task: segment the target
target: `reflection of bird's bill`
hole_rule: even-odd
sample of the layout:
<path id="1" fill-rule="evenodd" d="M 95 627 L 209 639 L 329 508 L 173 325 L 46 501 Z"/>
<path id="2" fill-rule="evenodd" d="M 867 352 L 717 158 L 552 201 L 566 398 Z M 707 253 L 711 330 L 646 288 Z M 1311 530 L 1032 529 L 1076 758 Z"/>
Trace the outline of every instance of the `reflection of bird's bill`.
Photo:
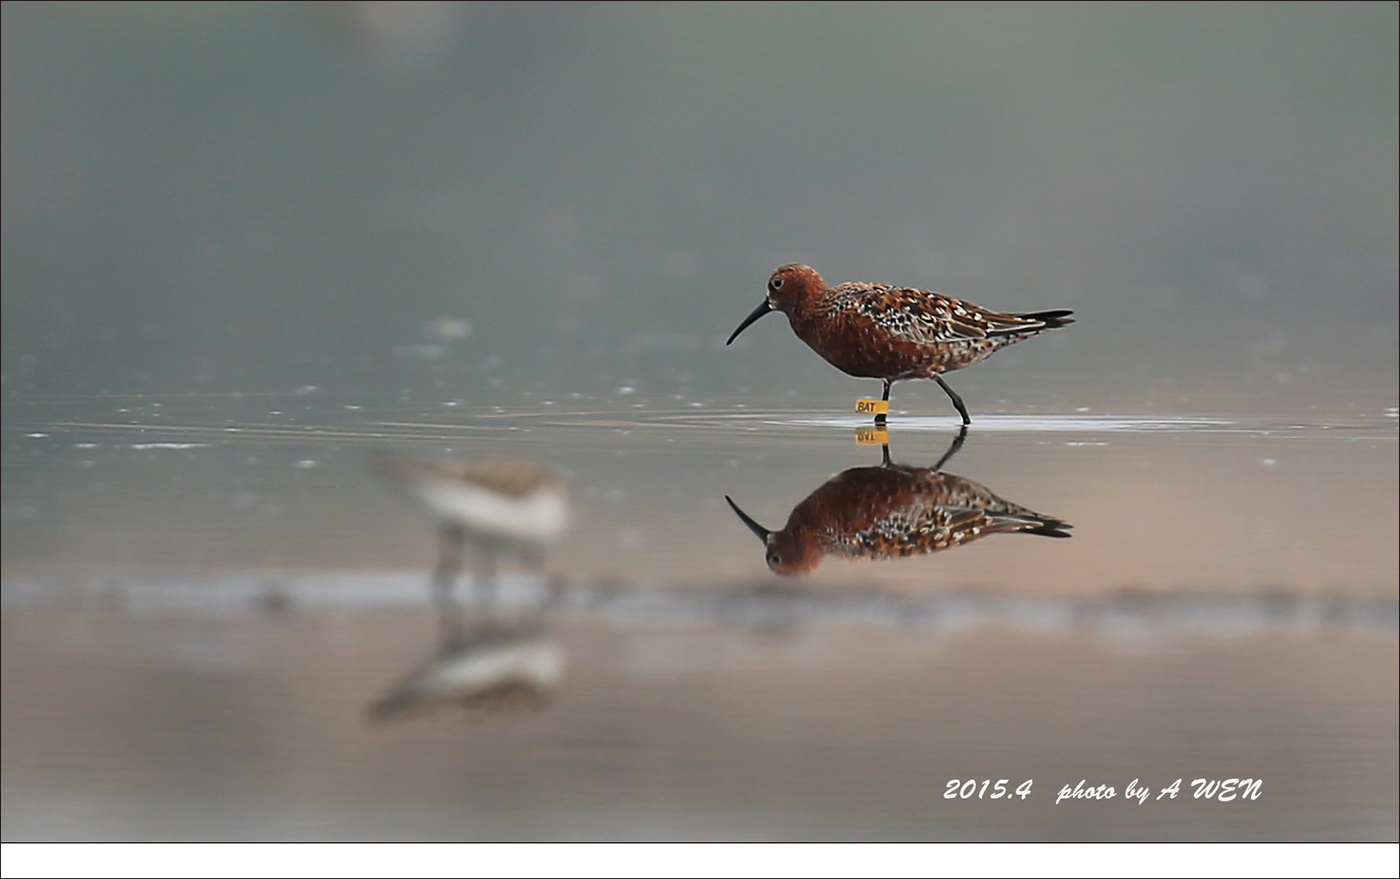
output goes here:
<path id="1" fill-rule="evenodd" d="M 471 539 L 490 539 L 538 544 L 547 543 L 563 532 L 568 522 L 569 505 L 564 487 L 543 468 L 529 462 L 515 461 L 472 461 L 452 460 L 428 462 L 381 451 L 375 457 L 375 468 L 399 484 L 407 493 L 441 521 L 460 527 L 464 535 Z"/>
<path id="2" fill-rule="evenodd" d="M 766 542 L 772 531 L 763 527 L 748 515 L 734 502 L 732 498 L 726 494 L 725 499 L 732 509 L 749 529 L 753 533 L 762 541 Z"/>
<path id="3" fill-rule="evenodd" d="M 452 705 L 485 713 L 496 713 L 515 710 L 537 710 L 549 704 L 562 682 L 566 656 L 557 641 L 540 628 L 513 628 L 492 624 L 444 643 L 435 655 L 404 678 L 370 706 L 370 717 L 379 720 L 421 713 Z"/>

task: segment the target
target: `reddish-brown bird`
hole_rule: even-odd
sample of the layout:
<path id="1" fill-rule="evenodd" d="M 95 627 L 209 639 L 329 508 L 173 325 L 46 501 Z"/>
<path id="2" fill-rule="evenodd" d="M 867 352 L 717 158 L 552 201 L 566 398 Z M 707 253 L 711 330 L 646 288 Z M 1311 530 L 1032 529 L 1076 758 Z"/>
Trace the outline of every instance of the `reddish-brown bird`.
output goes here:
<path id="1" fill-rule="evenodd" d="M 805 265 L 791 264 L 780 267 L 769 279 L 767 298 L 742 322 L 726 342 L 727 346 L 747 327 L 772 310 L 786 314 L 796 335 L 826 360 L 851 376 L 877 378 L 884 382 L 883 400 L 888 401 L 892 381 L 914 378 L 932 378 L 946 391 L 966 424 L 971 422 L 962 400 L 943 379 L 941 374 L 980 362 L 999 349 L 1039 333 L 1072 323 L 1069 309 L 1020 314 L 999 313 L 948 296 L 918 289 L 851 281 L 830 289 L 817 271 Z M 882 414 L 875 421 L 886 421 Z"/>

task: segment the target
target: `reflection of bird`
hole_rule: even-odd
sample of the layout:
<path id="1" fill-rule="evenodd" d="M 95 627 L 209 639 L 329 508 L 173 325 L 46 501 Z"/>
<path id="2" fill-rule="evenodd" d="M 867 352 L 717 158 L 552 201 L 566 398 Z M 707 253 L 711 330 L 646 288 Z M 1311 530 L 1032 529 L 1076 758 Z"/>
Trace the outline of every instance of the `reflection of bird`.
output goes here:
<path id="1" fill-rule="evenodd" d="M 515 710 L 536 710 L 548 704 L 562 683 L 565 661 L 563 650 L 542 628 L 489 624 L 444 638 L 437 652 L 378 699 L 369 709 L 372 718 L 382 720 L 451 705 L 493 713 Z"/>
<path id="2" fill-rule="evenodd" d="M 445 600 L 462 562 L 464 547 L 476 550 L 481 581 L 488 584 L 494 576 L 497 558 L 503 554 L 537 559 L 568 524 L 568 501 L 564 486 L 542 467 L 525 461 L 474 461 L 455 459 L 430 462 L 381 451 L 375 455 L 375 469 L 390 478 L 438 519 L 444 548 L 434 578 L 440 600 Z"/>
<path id="3" fill-rule="evenodd" d="M 790 264 L 780 267 L 769 279 L 767 298 L 736 329 L 726 344 L 731 343 L 743 330 L 770 311 L 785 312 L 796 335 L 831 364 L 853 376 L 883 379 L 883 400 L 888 401 L 892 381 L 914 378 L 934 378 L 950 397 L 966 425 L 971 422 L 961 398 L 944 381 L 941 374 L 980 362 L 997 350 L 1048 329 L 1058 328 L 1073 322 L 1067 309 L 1023 314 L 1002 314 L 944 295 L 917 289 L 853 282 L 830 288 L 816 271 L 805 265 Z"/>
<path id="4" fill-rule="evenodd" d="M 767 565 L 776 573 L 793 575 L 811 573 L 828 554 L 850 559 L 885 559 L 927 554 L 974 541 L 989 534 L 1022 532 L 1056 538 L 1068 537 L 1069 524 L 1004 500 L 976 482 L 939 471 L 939 467 L 960 447 L 964 434 L 960 435 L 935 468 L 920 468 L 889 463 L 887 446 L 883 465 L 851 468 L 834 477 L 793 508 L 785 527 L 777 532 L 763 528 L 726 496 L 731 508 L 765 544 Z"/>

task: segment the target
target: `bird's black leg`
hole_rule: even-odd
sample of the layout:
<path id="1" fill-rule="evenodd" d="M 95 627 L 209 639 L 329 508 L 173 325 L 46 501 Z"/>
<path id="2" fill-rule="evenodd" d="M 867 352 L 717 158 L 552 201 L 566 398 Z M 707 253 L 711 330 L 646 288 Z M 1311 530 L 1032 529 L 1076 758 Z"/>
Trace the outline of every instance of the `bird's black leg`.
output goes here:
<path id="1" fill-rule="evenodd" d="M 882 400 L 888 404 L 892 381 L 888 379 L 883 379 L 884 388 Z M 887 421 L 887 416 L 883 413 L 878 413 L 874 420 L 876 425 L 884 425 Z"/>
<path id="2" fill-rule="evenodd" d="M 959 432 L 950 445 L 948 449 L 932 468 L 934 472 L 940 472 L 945 464 L 949 460 L 961 449 L 967 434 L 967 425 L 962 425 Z"/>
<path id="3" fill-rule="evenodd" d="M 944 380 L 941 375 L 935 375 L 934 377 L 937 382 L 949 396 L 960 414 L 964 425 L 969 425 L 971 422 L 966 408 L 961 398 Z"/>

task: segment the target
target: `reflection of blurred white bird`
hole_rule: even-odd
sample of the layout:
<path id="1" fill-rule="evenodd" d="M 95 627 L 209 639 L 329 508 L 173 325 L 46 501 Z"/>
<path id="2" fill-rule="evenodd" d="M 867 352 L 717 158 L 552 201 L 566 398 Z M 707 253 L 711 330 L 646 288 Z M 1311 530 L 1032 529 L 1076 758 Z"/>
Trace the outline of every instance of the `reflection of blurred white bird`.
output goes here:
<path id="1" fill-rule="evenodd" d="M 543 629 L 490 625 L 445 639 L 437 653 L 369 707 L 371 718 L 382 720 L 450 705 L 490 712 L 539 709 L 548 704 L 562 682 L 565 663 L 564 651 Z"/>
<path id="2" fill-rule="evenodd" d="M 476 461 L 453 459 L 431 462 L 380 451 L 373 462 L 376 470 L 394 481 L 439 521 L 444 549 L 433 579 L 441 602 L 446 601 L 462 561 L 463 548 L 470 547 L 476 551 L 479 584 L 489 584 L 494 580 L 496 561 L 501 554 L 540 559 L 548 545 L 566 529 L 569 507 L 565 486 L 544 468 L 526 461 Z"/>

